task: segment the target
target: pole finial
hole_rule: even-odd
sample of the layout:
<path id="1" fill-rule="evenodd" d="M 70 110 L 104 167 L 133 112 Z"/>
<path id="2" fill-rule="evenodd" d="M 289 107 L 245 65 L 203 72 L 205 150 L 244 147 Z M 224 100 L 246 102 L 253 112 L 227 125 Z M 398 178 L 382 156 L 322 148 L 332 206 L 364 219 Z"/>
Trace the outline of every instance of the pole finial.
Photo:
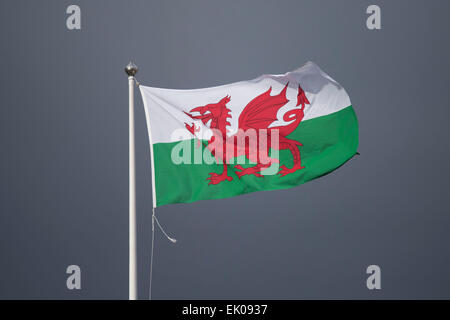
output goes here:
<path id="1" fill-rule="evenodd" d="M 125 72 L 126 72 L 128 76 L 134 77 L 137 72 L 138 72 L 138 68 L 137 67 L 134 63 L 130 61 L 128 65 L 125 68 Z"/>

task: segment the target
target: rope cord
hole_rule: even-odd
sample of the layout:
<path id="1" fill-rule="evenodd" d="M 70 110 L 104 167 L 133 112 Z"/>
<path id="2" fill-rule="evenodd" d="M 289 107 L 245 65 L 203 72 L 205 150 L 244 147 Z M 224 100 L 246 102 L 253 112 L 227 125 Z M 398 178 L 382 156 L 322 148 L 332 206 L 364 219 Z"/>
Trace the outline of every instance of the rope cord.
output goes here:
<path id="1" fill-rule="evenodd" d="M 169 236 L 162 227 L 157 218 L 155 214 L 155 208 L 152 208 L 152 237 L 150 265 L 150 270 L 149 291 L 149 300 L 153 299 L 152 298 L 152 282 L 153 270 L 154 252 L 155 234 L 155 230 L 154 225 L 155 227 L 155 221 L 161 231 L 166 237 L 167 239 L 173 243 L 176 243 L 177 241 L 176 239 Z"/>
<path id="2" fill-rule="evenodd" d="M 154 207 L 152 211 L 153 212 L 152 217 L 152 235 L 151 252 L 150 271 L 149 290 L 149 300 L 153 299 L 152 298 L 152 280 L 153 266 L 154 248 L 155 237 L 153 236 L 155 235 L 154 228 L 154 216 L 155 218 L 154 211 Z"/>

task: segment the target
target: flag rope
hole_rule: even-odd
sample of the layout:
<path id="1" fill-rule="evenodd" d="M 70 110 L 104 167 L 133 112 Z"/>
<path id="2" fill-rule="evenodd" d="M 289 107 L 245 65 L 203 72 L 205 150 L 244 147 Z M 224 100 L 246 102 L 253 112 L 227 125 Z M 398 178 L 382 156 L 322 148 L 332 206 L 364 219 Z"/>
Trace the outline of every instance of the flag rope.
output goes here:
<path id="1" fill-rule="evenodd" d="M 169 236 L 165 231 L 159 222 L 155 214 L 155 209 L 153 206 L 152 211 L 152 237 L 150 265 L 150 272 L 149 293 L 149 300 L 151 300 L 152 294 L 152 280 L 153 270 L 154 250 L 155 234 L 154 229 L 155 221 L 161 231 L 166 237 L 167 239 L 173 243 L 176 243 L 177 241 L 176 239 Z"/>
<path id="2" fill-rule="evenodd" d="M 154 247 L 155 238 L 154 235 L 154 216 L 155 218 L 154 207 L 152 210 L 152 237 L 151 252 L 150 271 L 149 291 L 149 300 L 153 299 L 152 298 L 152 281 L 153 265 Z"/>
<path id="3" fill-rule="evenodd" d="M 164 230 L 158 220 L 156 216 L 156 215 L 153 214 L 153 217 L 156 222 L 158 226 L 162 232 L 167 238 L 167 239 L 173 243 L 176 243 L 177 241 L 176 239 L 169 236 Z"/>

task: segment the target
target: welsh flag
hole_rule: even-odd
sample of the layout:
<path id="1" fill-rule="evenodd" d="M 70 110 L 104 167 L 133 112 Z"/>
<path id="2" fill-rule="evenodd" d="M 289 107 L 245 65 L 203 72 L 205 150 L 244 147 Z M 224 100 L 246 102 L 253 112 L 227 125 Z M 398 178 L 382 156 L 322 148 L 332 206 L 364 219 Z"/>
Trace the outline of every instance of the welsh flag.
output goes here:
<path id="1" fill-rule="evenodd" d="M 226 198 L 256 191 L 291 188 L 329 173 L 342 165 L 356 154 L 358 145 L 358 125 L 356 116 L 348 95 L 342 86 L 325 73 L 315 63 L 309 62 L 297 70 L 279 75 L 264 75 L 252 80 L 209 88 L 189 90 L 177 90 L 140 86 L 145 109 L 150 143 L 152 166 L 153 204 L 157 206 L 174 203 L 187 203 L 199 200 Z"/>

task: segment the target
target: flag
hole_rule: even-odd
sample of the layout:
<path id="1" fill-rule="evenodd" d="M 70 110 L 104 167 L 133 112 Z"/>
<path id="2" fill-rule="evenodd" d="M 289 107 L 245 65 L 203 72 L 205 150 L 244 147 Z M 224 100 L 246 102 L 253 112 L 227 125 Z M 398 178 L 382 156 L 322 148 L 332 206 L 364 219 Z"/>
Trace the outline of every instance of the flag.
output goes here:
<path id="1" fill-rule="evenodd" d="M 176 203 L 187 203 L 199 200 L 226 198 L 257 191 L 291 188 L 329 173 L 341 166 L 356 154 L 358 145 L 358 125 L 356 116 L 348 95 L 342 86 L 325 73 L 315 63 L 309 62 L 296 70 L 281 75 L 264 75 L 252 80 L 203 89 L 179 90 L 150 87 L 139 85 L 144 104 L 150 143 L 151 154 L 153 195 L 154 206 Z"/>

